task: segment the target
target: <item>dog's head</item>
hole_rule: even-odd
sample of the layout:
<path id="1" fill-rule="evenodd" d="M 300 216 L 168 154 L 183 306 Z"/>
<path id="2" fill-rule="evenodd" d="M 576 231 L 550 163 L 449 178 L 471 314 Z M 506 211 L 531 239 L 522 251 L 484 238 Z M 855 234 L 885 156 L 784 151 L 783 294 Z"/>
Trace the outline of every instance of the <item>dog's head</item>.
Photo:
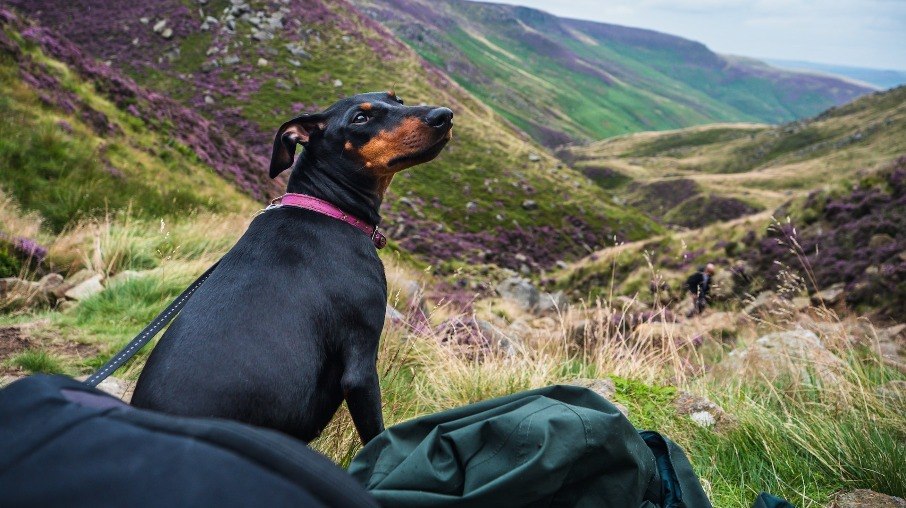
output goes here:
<path id="1" fill-rule="evenodd" d="M 363 174 L 371 176 L 378 192 L 382 196 L 394 174 L 409 167 L 430 161 L 437 156 L 452 136 L 453 111 L 444 107 L 420 106 L 407 106 L 392 91 L 361 94 L 338 101 L 323 112 L 299 116 L 283 124 L 276 134 L 270 167 L 270 176 L 274 178 L 293 164 L 297 144 L 303 145 L 306 160 L 333 171 Z"/>

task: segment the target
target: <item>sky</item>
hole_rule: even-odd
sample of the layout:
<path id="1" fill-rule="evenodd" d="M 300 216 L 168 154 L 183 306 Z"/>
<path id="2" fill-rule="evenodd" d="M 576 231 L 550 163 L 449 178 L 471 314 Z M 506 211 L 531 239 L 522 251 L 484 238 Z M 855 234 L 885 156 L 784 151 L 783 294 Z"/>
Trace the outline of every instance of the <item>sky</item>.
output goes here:
<path id="1" fill-rule="evenodd" d="M 906 0 L 488 0 L 495 2 L 534 7 L 561 16 L 651 29 L 699 41 L 717 53 L 772 59 L 797 60 L 868 68 L 906 70 Z"/>

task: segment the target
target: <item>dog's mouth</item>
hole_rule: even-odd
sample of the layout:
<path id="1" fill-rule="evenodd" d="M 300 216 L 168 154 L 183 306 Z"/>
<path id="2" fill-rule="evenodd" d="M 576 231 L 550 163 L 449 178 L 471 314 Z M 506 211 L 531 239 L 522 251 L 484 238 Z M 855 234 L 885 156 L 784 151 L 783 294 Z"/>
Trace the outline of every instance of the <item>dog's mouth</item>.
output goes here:
<path id="1" fill-rule="evenodd" d="M 437 141 L 425 148 L 417 152 L 396 157 L 389 162 L 388 167 L 396 172 L 406 168 L 433 160 L 441 151 L 452 138 L 452 125 Z"/>

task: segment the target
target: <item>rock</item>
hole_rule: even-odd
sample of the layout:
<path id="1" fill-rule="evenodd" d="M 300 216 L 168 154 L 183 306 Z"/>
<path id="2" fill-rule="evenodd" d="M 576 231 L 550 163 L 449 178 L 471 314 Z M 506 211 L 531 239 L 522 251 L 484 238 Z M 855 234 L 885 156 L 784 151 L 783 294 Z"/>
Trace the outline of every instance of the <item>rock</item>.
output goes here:
<path id="1" fill-rule="evenodd" d="M 569 304 L 565 295 L 561 290 L 554 293 L 539 293 L 539 298 L 538 303 L 534 310 L 535 313 L 539 315 L 551 314 L 555 315 L 565 312 L 568 308 Z"/>
<path id="2" fill-rule="evenodd" d="M 875 250 L 886 246 L 892 244 L 896 243 L 896 239 L 891 236 L 887 234 L 876 234 L 871 237 L 868 245 L 870 249 Z"/>
<path id="3" fill-rule="evenodd" d="M 148 25 L 150 21 L 150 19 L 146 17 L 143 17 L 139 18 L 140 23 Z"/>
<path id="4" fill-rule="evenodd" d="M 104 290 L 104 286 L 102 285 L 103 275 L 99 274 L 95 274 L 94 276 L 74 286 L 65 292 L 64 296 L 69 299 L 79 301 L 86 299 Z"/>
<path id="5" fill-rule="evenodd" d="M 509 277 L 496 286 L 497 291 L 502 297 L 515 301 L 523 310 L 533 310 L 538 304 L 540 299 L 540 295 L 538 291 L 528 280 L 518 277 Z"/>
<path id="6" fill-rule="evenodd" d="M 223 60 L 224 65 L 232 65 L 236 64 L 240 62 L 240 58 L 238 56 L 234 55 L 230 55 L 226 57 Z"/>
<path id="7" fill-rule="evenodd" d="M 526 210 L 535 210 L 539 207 L 538 206 L 537 202 L 533 200 L 524 200 L 522 204 L 522 208 Z"/>
<path id="8" fill-rule="evenodd" d="M 843 283 L 839 283 L 817 292 L 811 296 L 811 301 L 814 306 L 832 306 L 842 301 L 844 294 L 844 289 L 845 285 Z"/>
<path id="9" fill-rule="evenodd" d="M 596 379 L 584 378 L 578 378 L 565 384 L 586 388 L 601 396 L 615 406 L 624 416 L 629 417 L 629 412 L 627 407 L 613 400 L 616 394 L 616 388 L 614 382 L 609 378 Z"/>
<path id="10" fill-rule="evenodd" d="M 713 427 L 716 423 L 714 416 L 710 413 L 706 411 L 702 411 L 700 412 L 696 412 L 690 415 L 690 418 L 693 422 L 702 427 L 707 428 Z"/>
<path id="11" fill-rule="evenodd" d="M 138 271 L 132 270 L 125 270 L 118 273 L 111 277 L 106 281 L 106 285 L 108 286 L 132 280 L 143 277 L 144 275 L 143 273 Z"/>
<path id="12" fill-rule="evenodd" d="M 703 427 L 715 427 L 716 430 L 723 430 L 735 424 L 735 419 L 728 414 L 719 406 L 708 399 L 685 391 L 681 391 L 675 400 L 674 404 L 677 414 L 690 417 L 695 423 Z"/>
<path id="13" fill-rule="evenodd" d="M 807 310 L 811 307 L 811 299 L 808 297 L 800 296 L 792 298 L 789 302 L 789 307 L 798 312 L 803 312 Z"/>
<path id="14" fill-rule="evenodd" d="M 14 277 L 0 279 L 0 296 L 10 302 L 15 302 L 17 306 L 22 306 L 26 307 L 44 305 L 49 303 L 51 299 L 51 293 L 45 292 L 39 282 L 25 280 Z"/>
<path id="15" fill-rule="evenodd" d="M 37 283 L 37 289 L 43 293 L 44 297 L 47 301 L 58 299 L 55 292 L 64 285 L 65 281 L 62 275 L 57 273 L 50 273 L 41 278 Z"/>
<path id="16" fill-rule="evenodd" d="M 165 28 L 167 24 L 167 20 L 166 19 L 162 19 L 155 23 L 152 28 L 153 32 L 158 33 L 162 33 Z"/>
<path id="17" fill-rule="evenodd" d="M 614 382 L 609 378 L 596 379 L 586 378 L 580 378 L 566 383 L 569 385 L 587 388 L 609 401 L 613 400 L 616 393 L 616 388 Z"/>
<path id="18" fill-rule="evenodd" d="M 385 311 L 385 320 L 390 323 L 397 324 L 406 324 L 406 319 L 404 315 L 393 307 L 391 305 L 387 304 Z"/>
<path id="19" fill-rule="evenodd" d="M 257 64 L 259 67 L 263 67 L 268 66 L 269 63 L 268 60 L 262 57 L 257 60 Z"/>
<path id="20" fill-rule="evenodd" d="M 109 376 L 97 385 L 97 389 L 105 392 L 127 403 L 130 402 L 134 390 L 135 382 L 127 381 L 113 376 Z M 81 381 L 85 381 L 89 376 L 80 376 L 75 379 Z"/>
<path id="21" fill-rule="evenodd" d="M 902 380 L 892 380 L 876 388 L 876 393 L 879 398 L 889 403 L 902 405 L 906 405 L 906 381 Z"/>
<path id="22" fill-rule="evenodd" d="M 335 79 L 333 83 L 333 86 L 337 88 L 344 86 L 342 80 L 338 79 Z"/>
<path id="23" fill-rule="evenodd" d="M 649 311 L 650 307 L 636 298 L 632 298 L 625 296 L 616 296 L 611 303 L 611 306 L 616 310 L 624 312 L 642 312 Z"/>
<path id="24" fill-rule="evenodd" d="M 173 36 L 173 30 L 170 28 L 166 28 L 161 32 L 161 36 L 166 39 L 171 39 Z"/>
<path id="25" fill-rule="evenodd" d="M 205 95 L 204 98 L 204 103 L 210 105 L 215 104 L 215 100 L 212 96 L 208 95 Z"/>
<path id="26" fill-rule="evenodd" d="M 506 356 L 511 356 L 516 353 L 517 339 L 504 333 L 492 324 L 486 321 L 472 317 L 455 317 L 443 322 L 436 331 L 441 338 L 441 342 L 459 348 L 468 356 L 479 358 L 490 352 L 502 353 Z"/>
<path id="27" fill-rule="evenodd" d="M 755 316 L 766 314 L 775 309 L 782 307 L 783 303 L 777 295 L 772 291 L 766 291 L 761 293 L 751 302 L 744 308 L 744 313 Z"/>
<path id="28" fill-rule="evenodd" d="M 734 378 L 739 380 L 753 378 L 764 378 L 770 381 L 789 376 L 806 384 L 813 384 L 815 380 L 830 386 L 840 382 L 846 364 L 826 348 L 815 333 L 802 329 L 796 329 L 763 336 L 748 346 L 731 351 L 726 358 L 715 367 L 712 372 L 716 379 Z"/>
<path id="29" fill-rule="evenodd" d="M 858 489 L 853 491 L 837 494 L 831 503 L 827 508 L 906 508 L 906 499 L 891 496 L 866 489 Z"/>
<path id="30" fill-rule="evenodd" d="M 292 42 L 284 45 L 284 49 L 285 48 L 294 56 L 300 58 L 310 58 L 310 55 L 308 54 L 300 43 Z"/>
<path id="31" fill-rule="evenodd" d="M 541 158 L 539 154 L 533 152 L 528 155 L 528 160 L 532 162 L 538 162 L 542 159 Z"/>

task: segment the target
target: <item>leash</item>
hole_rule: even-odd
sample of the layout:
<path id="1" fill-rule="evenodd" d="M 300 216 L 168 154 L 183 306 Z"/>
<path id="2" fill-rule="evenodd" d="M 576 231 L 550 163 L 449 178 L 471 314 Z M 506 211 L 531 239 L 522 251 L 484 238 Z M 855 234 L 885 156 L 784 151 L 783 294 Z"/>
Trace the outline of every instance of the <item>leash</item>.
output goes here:
<path id="1" fill-rule="evenodd" d="M 89 386 L 95 387 L 129 360 L 144 346 L 148 343 L 167 325 L 171 322 L 193 294 L 213 272 L 219 264 L 219 260 L 209 268 L 173 301 L 118 353 L 109 360 L 96 372 L 83 382 Z M 386 238 L 380 232 L 377 225 L 372 226 L 354 216 L 348 214 L 326 201 L 307 195 L 289 193 L 273 200 L 262 212 L 285 206 L 307 209 L 333 218 L 344 222 L 360 230 L 369 237 L 377 249 L 383 248 L 387 242 Z"/>
<path id="2" fill-rule="evenodd" d="M 176 314 L 184 307 L 190 297 L 205 281 L 221 262 L 217 262 L 209 268 L 173 301 L 118 353 L 109 360 L 96 372 L 83 382 L 89 386 L 95 387 L 130 359 L 168 324 L 174 319 Z"/>

